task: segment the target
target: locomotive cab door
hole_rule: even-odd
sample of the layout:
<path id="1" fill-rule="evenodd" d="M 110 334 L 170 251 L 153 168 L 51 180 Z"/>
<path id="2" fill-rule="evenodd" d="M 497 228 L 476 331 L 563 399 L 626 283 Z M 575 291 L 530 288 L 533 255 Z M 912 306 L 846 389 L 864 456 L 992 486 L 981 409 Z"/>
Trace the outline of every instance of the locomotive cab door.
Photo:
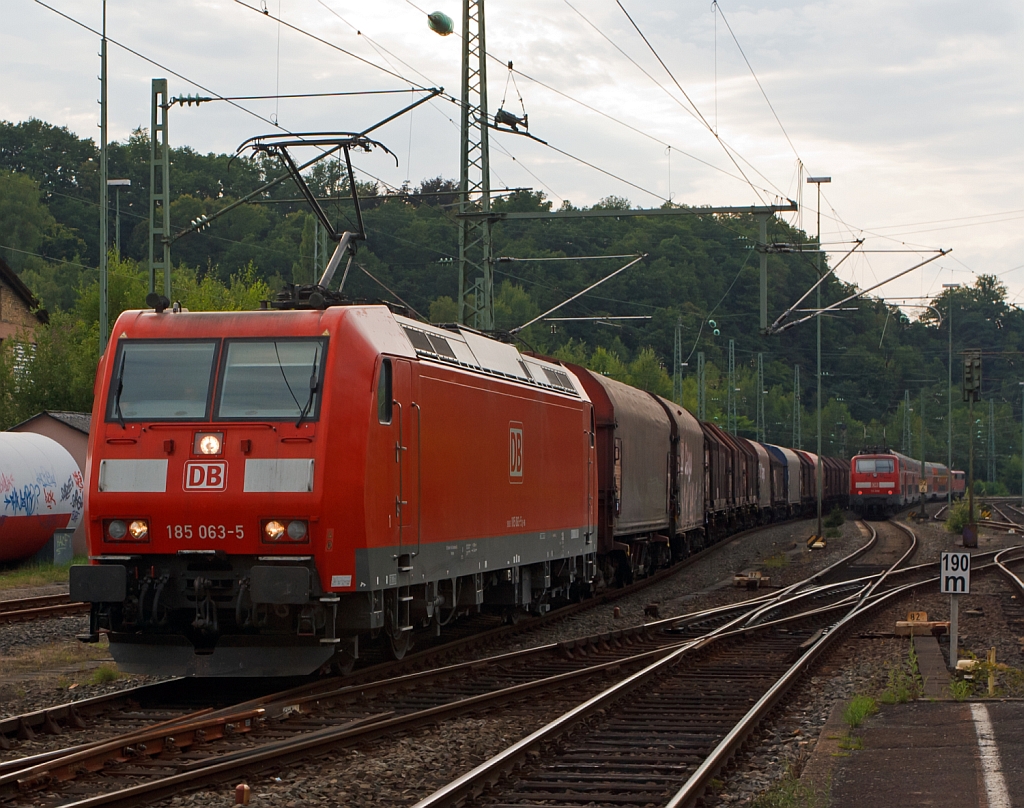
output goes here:
<path id="1" fill-rule="evenodd" d="M 416 396 L 416 381 L 411 362 L 403 360 L 393 360 L 392 394 L 394 413 L 392 424 L 395 436 L 395 461 L 398 467 L 395 478 L 397 489 L 395 493 L 396 517 L 398 528 L 398 551 L 400 566 L 411 566 L 413 560 L 420 550 L 421 538 L 420 523 L 421 501 L 420 447 L 421 439 L 422 412 Z"/>
<path id="2" fill-rule="evenodd" d="M 384 592 L 384 628 L 390 642 L 389 651 L 394 658 L 401 659 L 411 645 L 414 611 L 412 584 L 415 560 L 420 548 L 420 442 L 422 415 L 416 394 L 416 376 L 410 361 L 386 357 L 382 361 L 377 394 L 380 423 L 388 429 L 387 457 L 381 459 L 390 469 L 386 476 L 389 494 L 392 504 L 389 519 L 393 566 L 387 577 L 387 587 Z"/>

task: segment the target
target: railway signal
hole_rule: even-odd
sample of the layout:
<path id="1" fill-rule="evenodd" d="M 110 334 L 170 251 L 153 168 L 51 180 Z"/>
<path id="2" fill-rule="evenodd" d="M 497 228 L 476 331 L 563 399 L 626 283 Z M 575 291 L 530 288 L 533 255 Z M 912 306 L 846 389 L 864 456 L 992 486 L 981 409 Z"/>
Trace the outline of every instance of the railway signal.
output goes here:
<path id="1" fill-rule="evenodd" d="M 965 352 L 963 363 L 963 401 L 980 402 L 982 378 L 982 364 L 980 352 Z"/>

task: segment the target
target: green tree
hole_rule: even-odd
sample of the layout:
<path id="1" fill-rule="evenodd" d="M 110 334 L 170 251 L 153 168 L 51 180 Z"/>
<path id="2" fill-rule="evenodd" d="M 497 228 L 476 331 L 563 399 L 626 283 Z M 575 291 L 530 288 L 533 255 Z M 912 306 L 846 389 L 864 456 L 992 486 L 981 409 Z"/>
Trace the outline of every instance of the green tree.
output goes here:
<path id="1" fill-rule="evenodd" d="M 661 364 L 653 348 L 648 347 L 641 350 L 637 357 L 629 366 L 628 379 L 630 384 L 640 389 L 655 393 L 664 397 L 670 397 L 672 392 L 672 380 Z"/>

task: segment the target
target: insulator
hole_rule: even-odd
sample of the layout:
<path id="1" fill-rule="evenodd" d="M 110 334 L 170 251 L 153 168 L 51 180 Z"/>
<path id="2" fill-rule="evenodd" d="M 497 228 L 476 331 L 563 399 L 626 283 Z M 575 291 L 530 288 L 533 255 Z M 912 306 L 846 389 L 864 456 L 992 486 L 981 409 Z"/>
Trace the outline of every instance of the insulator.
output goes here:
<path id="1" fill-rule="evenodd" d="M 428 25 L 431 30 L 442 36 L 447 36 L 454 32 L 454 24 L 451 18 L 439 10 L 428 14 Z"/>

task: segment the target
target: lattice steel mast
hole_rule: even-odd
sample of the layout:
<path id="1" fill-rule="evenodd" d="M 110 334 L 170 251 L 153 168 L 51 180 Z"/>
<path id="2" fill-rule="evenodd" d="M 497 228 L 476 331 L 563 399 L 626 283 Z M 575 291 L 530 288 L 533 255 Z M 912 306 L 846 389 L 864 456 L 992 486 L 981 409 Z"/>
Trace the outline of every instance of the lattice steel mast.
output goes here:
<path id="1" fill-rule="evenodd" d="M 470 217 L 465 214 L 489 214 L 490 207 L 489 152 L 484 0 L 463 0 L 463 27 L 461 117 L 459 252 L 459 290 L 458 321 L 486 331 L 493 328 L 493 267 L 491 255 L 491 221 L 488 216 Z"/>

